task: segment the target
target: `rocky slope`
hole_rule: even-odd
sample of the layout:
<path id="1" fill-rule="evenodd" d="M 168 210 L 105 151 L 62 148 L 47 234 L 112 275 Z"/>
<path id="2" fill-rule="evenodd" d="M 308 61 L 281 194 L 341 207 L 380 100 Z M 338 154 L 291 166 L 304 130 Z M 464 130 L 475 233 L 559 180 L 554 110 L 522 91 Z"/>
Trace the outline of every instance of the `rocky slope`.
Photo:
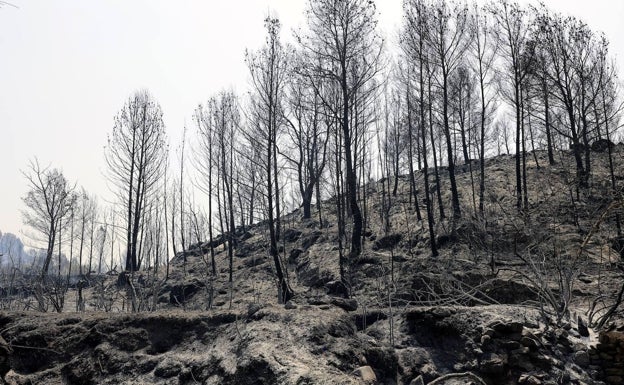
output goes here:
<path id="1" fill-rule="evenodd" d="M 349 264 L 350 299 L 344 298 L 344 289 L 339 283 L 337 230 L 331 200 L 323 203 L 323 226 L 316 220 L 301 221 L 299 211 L 284 216 L 281 250 L 296 297 L 287 304 L 279 306 L 272 263 L 267 254 L 267 227 L 259 224 L 239 232 L 232 283 L 228 282 L 228 261 L 221 244 L 217 249 L 218 276 L 209 275 L 206 245 L 199 245 L 172 260 L 169 280 L 163 281 L 163 273 L 144 272 L 131 278 L 132 286 L 119 276 L 93 277 L 83 291 L 84 311 L 75 312 L 76 288 L 69 289 L 65 314 L 7 311 L 0 312 L 0 372 L 6 384 L 349 384 L 624 384 L 624 339 L 618 310 L 600 330 L 586 330 L 584 323 L 595 324 L 616 299 L 621 283 L 619 243 L 612 220 L 619 207 L 605 213 L 611 202 L 605 153 L 595 153 L 592 187 L 577 196 L 571 183 L 574 173 L 570 155 L 564 153 L 556 166 L 548 166 L 543 153 L 528 156 L 530 210 L 517 215 L 512 194 L 513 157 L 503 156 L 487 160 L 486 222 L 475 216 L 471 192 L 476 177 L 467 166 L 458 176 L 465 219 L 457 223 L 438 221 L 436 231 L 441 256 L 431 259 L 425 221 L 418 221 L 409 201 L 409 184 L 401 177 L 398 196 L 383 196 L 382 181 L 366 186 L 368 222 L 363 255 Z M 624 149 L 617 145 L 615 155 L 617 170 L 624 162 Z M 569 310 L 558 314 L 560 299 Z M 442 192 L 448 181 L 441 173 Z"/>

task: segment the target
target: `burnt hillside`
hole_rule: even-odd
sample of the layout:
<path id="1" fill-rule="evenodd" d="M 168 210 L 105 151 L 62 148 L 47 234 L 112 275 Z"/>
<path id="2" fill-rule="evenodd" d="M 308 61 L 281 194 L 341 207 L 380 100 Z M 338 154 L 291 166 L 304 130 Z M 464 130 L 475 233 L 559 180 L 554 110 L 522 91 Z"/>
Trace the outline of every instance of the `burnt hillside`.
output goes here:
<path id="1" fill-rule="evenodd" d="M 199 244 L 172 259 L 167 280 L 162 270 L 141 272 L 131 276 L 93 276 L 64 293 L 64 313 L 35 312 L 38 292 L 24 277 L 18 290 L 2 292 L 5 310 L 0 313 L 1 375 L 6 384 L 365 384 L 623 384 L 624 378 L 621 343 L 624 324 L 618 302 L 622 300 L 621 241 L 615 225 L 616 215 L 621 215 L 620 197 L 611 193 L 606 152 L 593 152 L 593 168 L 590 188 L 576 190 L 572 154 L 563 152 L 554 166 L 549 165 L 544 152 L 527 155 L 528 210 L 517 212 L 513 192 L 513 156 L 500 156 L 486 160 L 486 215 L 478 216 L 472 193 L 477 171 L 466 165 L 457 174 L 463 218 L 436 221 L 436 241 L 441 255 L 431 257 L 426 219 L 419 221 L 410 198 L 408 178 L 399 178 L 397 196 L 391 194 L 391 178 L 368 184 L 360 192 L 367 216 L 363 251 L 357 259 L 347 261 L 346 284 L 340 281 L 339 262 L 340 251 L 333 198 L 322 204 L 323 224 L 314 219 L 302 221 L 298 210 L 283 217 L 280 256 L 296 296 L 285 304 L 278 304 L 273 261 L 268 252 L 267 227 L 262 223 L 237 231 L 231 283 L 224 237 L 216 237 L 217 276 L 211 274 L 208 244 Z M 624 163 L 624 146 L 614 147 L 616 177 L 619 182 Z M 446 193 L 447 174 L 440 170 L 440 190 Z M 450 207 L 450 195 L 443 195 L 443 204 Z"/>

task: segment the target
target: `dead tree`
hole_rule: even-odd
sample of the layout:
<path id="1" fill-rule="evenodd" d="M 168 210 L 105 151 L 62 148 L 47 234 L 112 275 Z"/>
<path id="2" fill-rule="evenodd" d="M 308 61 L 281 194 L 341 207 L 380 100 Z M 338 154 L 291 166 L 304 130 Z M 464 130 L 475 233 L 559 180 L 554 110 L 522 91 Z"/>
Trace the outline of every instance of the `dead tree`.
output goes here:
<path id="1" fill-rule="evenodd" d="M 576 166 L 578 187 L 589 187 L 589 178 L 591 173 L 590 144 L 591 131 L 593 126 L 590 116 L 600 95 L 599 87 L 592 86 L 592 84 L 600 84 L 603 73 L 600 68 L 607 54 L 608 42 L 604 39 L 599 39 L 582 21 L 572 17 L 565 17 L 558 15 L 553 15 L 543 12 L 538 18 L 537 42 L 545 53 L 548 63 L 548 76 L 556 91 L 552 95 L 566 114 L 568 130 L 561 130 L 560 134 L 570 139 Z"/>
<path id="2" fill-rule="evenodd" d="M 435 222 L 431 191 L 429 181 L 429 168 L 427 148 L 428 126 L 426 115 L 428 109 L 425 103 L 426 92 L 425 85 L 425 78 L 430 73 L 427 64 L 426 40 L 428 17 L 428 11 L 424 2 L 420 0 L 414 0 L 406 2 L 405 9 L 406 15 L 404 31 L 403 49 L 410 60 L 415 62 L 417 70 L 417 89 L 418 95 L 417 100 L 418 112 L 417 123 L 420 129 L 421 147 L 425 193 L 425 203 L 432 256 L 437 257 L 438 253 L 435 236 Z M 412 126 L 411 112 L 412 104 L 408 102 L 408 113 L 410 117 L 408 124 Z M 435 160 L 435 149 L 433 141 L 431 141 L 432 151 Z M 430 105 L 431 92 L 428 92 Z M 436 165 L 436 179 L 438 184 L 437 169 Z M 441 215 L 444 206 L 440 205 Z M 408 76 L 407 82 L 411 81 Z"/>
<path id="3" fill-rule="evenodd" d="M 310 1 L 307 10 L 309 34 L 298 38 L 306 55 L 315 58 L 317 64 L 308 70 L 309 76 L 320 78 L 335 85 L 340 94 L 340 102 L 337 116 L 340 118 L 340 127 L 345 166 L 346 195 L 352 220 L 351 248 L 349 258 L 354 259 L 361 253 L 363 224 L 362 212 L 358 203 L 357 180 L 358 173 L 356 159 L 356 155 L 359 149 L 355 147 L 357 127 L 352 126 L 352 118 L 357 95 L 372 84 L 380 69 L 383 42 L 376 31 L 376 8 L 374 2 L 369 0 L 321 0 Z M 332 101 L 324 100 L 325 104 L 334 107 Z"/>
<path id="4" fill-rule="evenodd" d="M 312 217 L 312 201 L 315 189 L 320 189 L 320 182 L 327 160 L 329 134 L 325 119 L 323 119 L 323 105 L 318 92 L 322 92 L 322 84 L 314 85 L 305 84 L 309 81 L 319 81 L 315 79 L 307 78 L 299 74 L 294 74 L 289 82 L 288 93 L 288 106 L 286 119 L 288 139 L 293 148 L 284 156 L 294 167 L 296 171 L 299 190 L 301 196 L 304 220 Z M 301 66 L 306 64 L 302 62 Z"/>
<path id="5" fill-rule="evenodd" d="M 38 235 L 42 236 L 41 240 L 47 243 L 45 258 L 40 275 L 42 281 L 47 274 L 54 251 L 55 241 L 63 220 L 70 212 L 75 202 L 74 187 L 69 183 L 60 170 L 41 167 L 37 159 L 29 163 L 28 169 L 22 172 L 28 183 L 30 189 L 22 199 L 27 208 L 22 213 L 25 224 L 31 227 Z"/>
<path id="6" fill-rule="evenodd" d="M 485 147 L 486 129 L 493 113 L 495 109 L 494 100 L 492 94 L 493 84 L 496 79 L 495 74 L 495 62 L 498 51 L 498 45 L 496 39 L 492 39 L 492 21 L 487 18 L 487 14 L 483 12 L 475 5 L 471 17 L 471 21 L 473 32 L 473 36 L 472 45 L 470 50 L 472 58 L 472 66 L 477 76 L 480 106 L 479 111 L 479 147 L 478 145 L 480 175 L 479 182 L 479 214 L 484 215 L 485 175 Z"/>
<path id="7" fill-rule="evenodd" d="M 528 62 L 532 59 L 530 39 L 530 34 L 532 27 L 532 23 L 526 10 L 518 4 L 505 0 L 498 3 L 491 3 L 488 9 L 495 21 L 494 35 L 499 42 L 501 53 L 507 72 L 502 78 L 502 93 L 514 109 L 516 125 L 515 146 L 516 204 L 518 210 L 525 208 L 528 202 L 527 191 L 523 190 L 523 179 L 522 164 L 523 154 L 522 150 L 524 146 L 523 142 L 522 99 L 522 86 L 528 74 L 529 66 Z"/>
<path id="8" fill-rule="evenodd" d="M 125 209 L 126 215 L 126 243 L 127 247 L 125 269 L 130 272 L 136 271 L 140 268 L 137 257 L 140 230 L 143 222 L 146 203 L 157 190 L 163 174 L 168 151 L 167 141 L 160 106 L 147 91 L 140 91 L 131 96 L 115 119 L 113 130 L 108 139 L 108 143 L 105 149 L 105 156 L 108 167 L 108 178 L 117 190 L 118 199 Z"/>
<path id="9" fill-rule="evenodd" d="M 427 38 L 432 54 L 431 58 L 439 69 L 437 82 L 442 94 L 442 127 L 446 142 L 446 148 L 453 215 L 453 219 L 461 218 L 461 211 L 455 175 L 455 163 L 453 151 L 453 143 L 451 139 L 450 117 L 449 106 L 450 102 L 449 87 L 449 79 L 458 68 L 464 55 L 469 47 L 470 37 L 470 31 L 468 21 L 468 10 L 466 6 L 457 4 L 449 7 L 444 0 L 440 0 L 434 4 L 430 14 L 431 20 L 430 29 Z"/>
<path id="10" fill-rule="evenodd" d="M 211 98 L 206 106 L 200 105 L 195 112 L 195 118 L 197 126 L 197 135 L 198 139 L 196 148 L 196 168 L 202 176 L 197 185 L 208 196 L 208 239 L 210 251 L 210 265 L 212 276 L 216 276 L 215 249 L 213 231 L 213 200 L 215 187 L 213 180 L 216 165 L 215 152 L 215 130 L 212 111 L 215 100 Z"/>
<path id="11" fill-rule="evenodd" d="M 264 23 L 267 30 L 267 38 L 264 47 L 255 53 L 248 52 L 246 58 L 252 81 L 253 95 L 251 106 L 252 120 L 255 120 L 255 125 L 262 134 L 262 141 L 261 145 L 264 152 L 265 179 L 267 206 L 267 213 L 269 232 L 269 254 L 273 257 L 278 283 L 278 299 L 280 303 L 285 303 L 292 298 L 294 293 L 288 281 L 287 275 L 279 255 L 278 244 L 280 229 L 279 223 L 280 209 L 277 148 L 278 131 L 282 125 L 283 108 L 282 103 L 287 72 L 287 54 L 279 38 L 279 34 L 281 26 L 279 20 L 271 18 L 267 18 Z"/>

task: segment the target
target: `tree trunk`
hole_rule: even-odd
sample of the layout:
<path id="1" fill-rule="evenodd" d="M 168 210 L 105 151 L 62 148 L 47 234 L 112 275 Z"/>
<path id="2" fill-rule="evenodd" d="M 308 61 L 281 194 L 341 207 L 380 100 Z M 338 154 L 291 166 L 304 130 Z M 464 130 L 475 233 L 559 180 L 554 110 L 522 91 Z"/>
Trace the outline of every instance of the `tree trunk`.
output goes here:
<path id="1" fill-rule="evenodd" d="M 516 186 L 516 202 L 517 210 L 522 210 L 522 206 L 523 202 L 522 197 L 522 187 L 521 148 L 521 117 L 520 94 L 520 82 L 517 68 L 513 70 L 516 71 L 514 81 L 515 103 L 516 123 L 515 158 Z"/>
<path id="2" fill-rule="evenodd" d="M 455 176 L 455 164 L 453 154 L 453 148 L 451 140 L 449 119 L 448 112 L 448 76 L 442 68 L 443 86 L 443 111 L 444 133 L 446 140 L 446 144 L 448 163 L 448 169 L 451 188 L 452 201 L 453 217 L 455 219 L 461 218 L 461 212 L 457 187 Z"/>
<path id="3" fill-rule="evenodd" d="M 413 143 L 414 139 L 411 112 L 410 93 L 408 88 L 407 93 L 407 108 L 408 136 L 408 157 L 410 185 L 410 191 L 413 195 L 415 208 L 417 216 L 417 220 L 422 221 L 422 216 L 420 210 L 417 193 L 415 178 L 414 166 L 413 159 Z M 420 151 L 418 157 L 420 163 Z M 421 96 L 423 92 L 421 88 Z M 408 83 L 409 85 L 409 78 Z M 421 108 L 422 111 L 422 105 Z"/>
<path id="4" fill-rule="evenodd" d="M 422 146 L 422 154 L 425 192 L 425 203 L 427 214 L 428 226 L 431 252 L 433 257 L 437 257 L 438 253 L 435 235 L 435 222 L 431 198 L 430 187 L 428 178 L 429 174 L 427 153 L 426 130 L 424 90 L 424 77 L 423 73 L 424 69 L 423 63 L 424 59 L 422 56 L 422 42 L 421 42 L 419 55 L 420 71 L 420 75 L 419 79 L 420 83 L 420 119 Z M 429 113 L 431 119 L 431 99 L 429 99 Z M 431 95 L 431 88 L 429 82 L 429 98 Z M 433 136 L 431 133 L 432 145 L 433 147 Z M 434 158 L 435 160 L 435 147 L 433 150 Z M 440 204 L 441 214 L 443 214 L 442 207 Z M 436 180 L 437 178 L 437 166 L 436 169 Z"/>
<path id="5" fill-rule="evenodd" d="M 350 261 L 352 261 L 361 254 L 362 216 L 357 200 L 357 186 L 355 166 L 353 163 L 351 143 L 351 134 L 349 126 L 349 101 L 347 83 L 347 74 L 343 68 L 342 81 L 343 103 L 342 130 L 343 132 L 343 147 L 345 152 L 346 172 L 347 194 L 351 213 L 353 220 L 353 225 L 351 241 L 351 248 L 349 256 Z"/>

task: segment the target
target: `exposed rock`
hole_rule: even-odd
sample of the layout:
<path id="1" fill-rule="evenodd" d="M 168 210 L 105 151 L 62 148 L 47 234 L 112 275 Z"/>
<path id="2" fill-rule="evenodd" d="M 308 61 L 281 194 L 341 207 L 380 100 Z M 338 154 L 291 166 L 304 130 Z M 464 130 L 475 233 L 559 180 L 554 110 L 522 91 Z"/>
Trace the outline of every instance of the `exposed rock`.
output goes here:
<path id="1" fill-rule="evenodd" d="M 32 383 L 28 377 L 17 373 L 13 370 L 12 369 L 5 375 L 4 380 L 7 385 L 31 385 Z"/>
<path id="2" fill-rule="evenodd" d="M 352 375 L 361 378 L 364 383 L 369 384 L 374 384 L 377 382 L 377 378 L 374 371 L 373 370 L 370 366 L 361 366 L 363 367 L 359 367 L 352 372 Z"/>
<path id="3" fill-rule="evenodd" d="M 422 375 L 420 375 L 412 380 L 409 384 L 410 385 L 426 385 L 424 384 L 424 380 L 422 376 Z"/>

